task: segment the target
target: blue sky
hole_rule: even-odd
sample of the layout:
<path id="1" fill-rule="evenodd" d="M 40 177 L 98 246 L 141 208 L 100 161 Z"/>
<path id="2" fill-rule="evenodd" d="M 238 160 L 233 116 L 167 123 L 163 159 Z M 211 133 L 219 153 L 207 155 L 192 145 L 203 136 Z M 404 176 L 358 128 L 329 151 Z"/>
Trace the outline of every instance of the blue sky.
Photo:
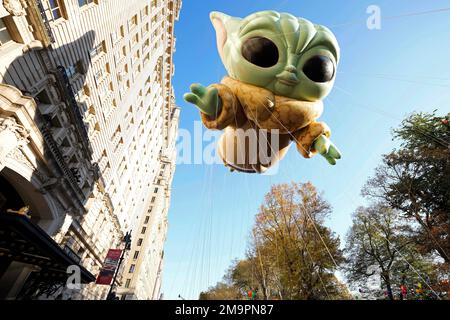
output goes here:
<path id="1" fill-rule="evenodd" d="M 450 7 L 450 1 L 436 0 L 357 1 L 321 0 L 315 1 L 281 0 L 276 1 L 234 0 L 224 1 L 184 0 L 179 22 L 175 29 L 177 41 L 174 61 L 176 68 L 174 83 L 177 104 L 182 108 L 180 127 L 191 131 L 199 115 L 195 107 L 183 101 L 182 96 L 195 81 L 207 85 L 218 82 L 226 74 L 216 49 L 215 33 L 209 19 L 209 11 L 221 11 L 228 14 L 242 17 L 254 12 L 268 9 L 287 12 L 330 27 L 340 43 L 342 56 L 334 89 L 324 102 L 325 108 L 322 119 L 332 128 L 332 139 L 342 152 L 343 157 L 336 166 L 330 166 L 321 156 L 306 161 L 292 148 L 280 164 L 278 172 L 273 175 L 249 175 L 230 172 L 220 165 L 178 165 L 173 182 L 168 235 L 165 251 L 165 264 L 163 278 L 164 299 L 177 299 L 179 293 L 185 299 L 197 299 L 199 293 L 220 280 L 233 259 L 243 257 L 255 213 L 272 184 L 293 181 L 311 181 L 324 195 L 334 209 L 326 223 L 344 241 L 354 209 L 365 201 L 360 196 L 361 188 L 380 160 L 382 154 L 390 151 L 396 145 L 391 136 L 392 128 L 397 127 L 403 117 L 413 111 L 450 110 L 450 10 L 418 15 L 411 14 Z M 381 8 L 382 21 L 381 30 L 368 30 L 366 26 L 367 7 L 374 4 Z"/>

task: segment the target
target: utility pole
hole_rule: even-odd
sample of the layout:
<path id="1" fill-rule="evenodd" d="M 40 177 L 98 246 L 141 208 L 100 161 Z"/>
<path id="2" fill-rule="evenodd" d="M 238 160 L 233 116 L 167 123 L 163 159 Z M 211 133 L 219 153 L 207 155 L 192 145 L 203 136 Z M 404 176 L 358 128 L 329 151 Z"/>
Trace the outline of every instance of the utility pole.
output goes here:
<path id="1" fill-rule="evenodd" d="M 113 289 L 115 285 L 117 276 L 118 275 L 121 264 L 124 259 L 125 252 L 131 249 L 131 231 L 127 232 L 123 239 L 124 244 L 125 242 L 124 248 L 121 253 L 121 254 L 118 265 L 115 271 L 114 277 L 110 286 L 110 287 L 106 300 L 116 300 L 116 295 L 114 291 L 113 293 Z"/>

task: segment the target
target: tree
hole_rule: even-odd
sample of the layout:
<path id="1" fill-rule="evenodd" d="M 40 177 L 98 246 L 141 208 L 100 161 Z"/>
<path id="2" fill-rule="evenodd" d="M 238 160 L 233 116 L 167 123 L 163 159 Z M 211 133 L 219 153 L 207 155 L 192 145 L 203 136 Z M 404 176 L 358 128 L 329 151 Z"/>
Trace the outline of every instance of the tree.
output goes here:
<path id="1" fill-rule="evenodd" d="M 217 291 L 222 293 L 237 289 L 240 299 L 248 299 L 248 291 L 256 292 L 255 299 L 350 299 L 351 295 L 344 284 L 339 281 L 334 275 L 339 264 L 343 263 L 343 254 L 339 248 L 340 242 L 338 237 L 328 228 L 324 224 L 324 220 L 331 210 L 330 206 L 322 197 L 311 183 L 292 183 L 273 186 L 262 204 L 256 217 L 247 253 L 245 259 L 233 263 L 224 278 L 224 282 L 202 294 L 201 298 L 218 297 Z"/>
<path id="2" fill-rule="evenodd" d="M 389 299 L 393 300 L 396 290 L 400 296 L 400 287 L 413 288 L 418 283 L 425 283 L 429 285 L 437 281 L 431 259 L 420 254 L 410 236 L 411 227 L 400 218 L 397 211 L 383 204 L 374 204 L 368 207 L 359 207 L 353 215 L 353 223 L 349 232 L 345 249 L 348 263 L 346 271 L 348 279 L 353 285 L 364 288 L 365 292 L 370 291 L 369 284 L 372 276 L 379 276 L 381 281 L 380 285 L 385 291 Z M 371 289 L 376 295 L 377 288 Z"/>
<path id="3" fill-rule="evenodd" d="M 238 300 L 242 298 L 238 289 L 231 284 L 228 284 L 224 282 L 218 282 L 214 287 L 210 287 L 207 291 L 200 293 L 199 300 Z"/>
<path id="4" fill-rule="evenodd" d="M 217 283 L 214 287 L 210 287 L 207 291 L 200 294 L 200 300 L 239 300 L 248 299 L 248 290 L 257 291 L 260 284 L 257 278 L 257 270 L 255 270 L 255 265 L 253 259 L 245 259 L 241 260 L 235 260 L 228 269 L 222 281 Z"/>
<path id="5" fill-rule="evenodd" d="M 382 201 L 400 212 L 406 219 L 416 221 L 419 227 L 414 230 L 414 238 L 422 253 L 437 253 L 447 265 L 450 264 L 450 206 L 450 132 L 449 120 L 450 115 L 439 117 L 434 114 L 417 113 L 412 115 L 403 121 L 401 127 L 394 131 L 394 137 L 401 140 L 400 148 L 385 156 L 381 165 L 376 169 L 375 176 L 370 179 L 363 190 L 363 195 Z"/>
<path id="6" fill-rule="evenodd" d="M 235 262 L 233 266 L 229 269 L 227 278 L 233 283 L 243 297 L 248 296 L 248 290 L 256 291 L 258 288 L 263 287 L 262 276 L 258 273 L 259 269 L 257 263 L 251 258 L 245 259 Z"/>
<path id="7" fill-rule="evenodd" d="M 263 297 L 267 299 L 273 298 L 288 299 L 325 299 L 348 298 L 348 292 L 344 290 L 334 275 L 338 265 L 344 260 L 339 245 L 339 240 L 330 229 L 324 225 L 324 220 L 331 210 L 330 206 L 322 197 L 311 183 L 292 183 L 277 185 L 272 187 L 258 213 L 253 231 L 253 241 L 249 255 L 255 266 L 255 278 L 259 280 L 259 288 Z"/>

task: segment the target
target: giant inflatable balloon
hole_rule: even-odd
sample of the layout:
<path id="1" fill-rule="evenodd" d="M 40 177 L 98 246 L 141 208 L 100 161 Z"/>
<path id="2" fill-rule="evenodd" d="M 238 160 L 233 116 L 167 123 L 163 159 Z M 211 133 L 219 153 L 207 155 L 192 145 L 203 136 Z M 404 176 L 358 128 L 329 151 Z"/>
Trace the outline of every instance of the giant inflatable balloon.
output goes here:
<path id="1" fill-rule="evenodd" d="M 296 144 L 298 150 L 303 157 L 308 158 L 319 153 L 333 166 L 341 156 L 340 152 L 330 140 L 330 129 L 325 123 L 317 121 L 323 111 L 323 99 L 328 95 L 334 84 L 339 56 L 339 46 L 333 33 L 325 27 L 287 13 L 280 13 L 273 11 L 262 11 L 250 15 L 243 19 L 229 16 L 219 12 L 212 12 L 210 17 L 216 32 L 217 46 L 222 61 L 228 73 L 219 84 L 213 84 L 206 87 L 199 84 L 192 84 L 189 93 L 184 94 L 184 99 L 199 108 L 203 124 L 209 129 L 223 130 L 218 145 L 218 153 L 226 166 L 233 170 L 262 173 L 284 157 L 292 141 Z"/>

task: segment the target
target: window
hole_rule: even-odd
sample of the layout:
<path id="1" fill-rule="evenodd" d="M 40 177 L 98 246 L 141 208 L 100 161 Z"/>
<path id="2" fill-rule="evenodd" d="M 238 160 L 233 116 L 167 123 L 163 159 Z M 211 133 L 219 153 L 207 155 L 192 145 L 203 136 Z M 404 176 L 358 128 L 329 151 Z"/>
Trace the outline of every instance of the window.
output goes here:
<path id="1" fill-rule="evenodd" d="M 48 104 L 52 104 L 52 101 L 49 96 L 46 90 L 44 89 L 39 93 L 38 94 L 35 99 L 39 102 L 41 103 Z"/>
<path id="2" fill-rule="evenodd" d="M 147 224 L 149 220 L 150 216 L 146 216 L 144 223 L 145 224 Z"/>
<path id="3" fill-rule="evenodd" d="M 77 91 L 79 92 L 74 92 L 74 94 L 76 98 L 76 100 L 80 102 L 84 100 L 84 96 L 85 97 L 83 92 L 81 91 Z M 86 107 L 84 106 L 78 106 L 82 109 L 83 109 Z"/>
<path id="4" fill-rule="evenodd" d="M 94 75 L 94 77 L 96 81 L 97 85 L 99 85 L 104 76 L 104 72 L 102 70 L 98 70 Z"/>
<path id="5" fill-rule="evenodd" d="M 4 23 L 3 19 L 0 19 L 0 46 L 4 45 L 9 42 L 13 41 L 12 40 L 11 36 L 5 24 Z"/>
<path id="6" fill-rule="evenodd" d="M 150 28 L 149 27 L 149 23 L 146 23 L 144 27 L 144 31 L 143 34 L 147 34 L 145 33 L 149 32 Z"/>
<path id="7" fill-rule="evenodd" d="M 111 33 L 111 39 L 113 44 L 118 40 L 117 31 L 116 33 L 115 31 Z"/>
<path id="8" fill-rule="evenodd" d="M 141 246 L 143 241 L 143 240 L 141 237 L 139 240 L 138 238 L 137 246 Z"/>
<path id="9" fill-rule="evenodd" d="M 81 7 L 85 5 L 87 5 L 94 2 L 94 0 L 78 0 L 79 6 L 80 7 Z"/>
<path id="10" fill-rule="evenodd" d="M 90 96 L 91 92 L 90 94 L 90 89 L 88 85 L 84 85 L 83 87 L 83 91 L 86 96 Z"/>
<path id="11" fill-rule="evenodd" d="M 129 288 L 131 280 L 132 279 L 127 279 L 125 283 L 125 288 Z"/>
<path id="12" fill-rule="evenodd" d="M 140 54 L 139 50 L 135 50 L 137 51 L 135 52 L 133 58 L 135 61 L 139 59 L 140 58 Z"/>
<path id="13" fill-rule="evenodd" d="M 93 58 L 102 53 L 102 52 L 106 52 L 106 43 L 104 40 L 102 41 L 90 51 L 90 55 L 92 59 Z"/>
<path id="14" fill-rule="evenodd" d="M 84 74 L 83 62 L 80 60 L 75 63 L 76 64 L 71 65 L 65 69 L 66 73 L 69 78 L 73 77 L 77 74 Z"/>
<path id="15" fill-rule="evenodd" d="M 142 15 L 144 16 L 148 16 L 149 12 L 149 9 L 147 5 L 142 11 Z"/>
<path id="16" fill-rule="evenodd" d="M 101 83 L 103 79 L 107 77 L 110 72 L 110 68 L 109 63 L 106 63 L 103 67 L 98 70 L 94 75 L 95 81 L 96 79 L 97 86 Z"/>
<path id="17" fill-rule="evenodd" d="M 123 99 L 123 98 L 125 94 L 125 89 L 123 85 L 122 84 L 119 88 L 119 92 L 122 99 Z"/>
<path id="18" fill-rule="evenodd" d="M 55 114 L 51 119 L 51 123 L 53 127 L 57 128 L 61 128 L 62 126 L 61 122 L 57 114 Z"/>
<path id="19" fill-rule="evenodd" d="M 120 136 L 121 130 L 120 124 L 116 129 L 112 136 L 111 137 L 112 141 L 113 140 L 117 137 Z M 124 159 L 123 160 L 124 162 Z"/>
<path id="20" fill-rule="evenodd" d="M 122 24 L 118 30 L 119 31 L 115 31 L 111 33 L 111 37 L 113 44 L 117 42 L 118 40 L 122 39 L 125 35 L 125 29 L 123 25 Z"/>
<path id="21" fill-rule="evenodd" d="M 96 115 L 95 109 L 93 105 L 91 105 L 88 109 L 89 114 L 92 115 Z"/>
<path id="22" fill-rule="evenodd" d="M 135 264 L 131 264 L 130 266 L 129 273 L 133 273 L 135 269 Z"/>
<path id="23" fill-rule="evenodd" d="M 135 251 L 133 258 L 134 259 L 136 260 L 137 259 L 139 255 L 139 251 Z"/>
<path id="24" fill-rule="evenodd" d="M 132 39 L 133 43 L 133 45 L 139 42 L 139 36 L 137 32 L 133 37 Z"/>
<path id="25" fill-rule="evenodd" d="M 141 231 L 141 234 L 145 234 L 146 230 L 146 227 L 143 227 Z"/>
<path id="26" fill-rule="evenodd" d="M 143 50 L 147 49 L 150 45 L 150 43 L 149 39 L 146 39 L 143 46 Z"/>
<path id="27" fill-rule="evenodd" d="M 54 21 L 62 17 L 63 17 L 63 5 L 62 0 L 45 0 L 43 1 L 42 1 L 47 19 L 51 21 Z"/>
<path id="28" fill-rule="evenodd" d="M 138 21 L 138 19 L 137 14 L 133 16 L 130 21 L 131 25 L 131 27 L 133 27 L 137 25 Z"/>

